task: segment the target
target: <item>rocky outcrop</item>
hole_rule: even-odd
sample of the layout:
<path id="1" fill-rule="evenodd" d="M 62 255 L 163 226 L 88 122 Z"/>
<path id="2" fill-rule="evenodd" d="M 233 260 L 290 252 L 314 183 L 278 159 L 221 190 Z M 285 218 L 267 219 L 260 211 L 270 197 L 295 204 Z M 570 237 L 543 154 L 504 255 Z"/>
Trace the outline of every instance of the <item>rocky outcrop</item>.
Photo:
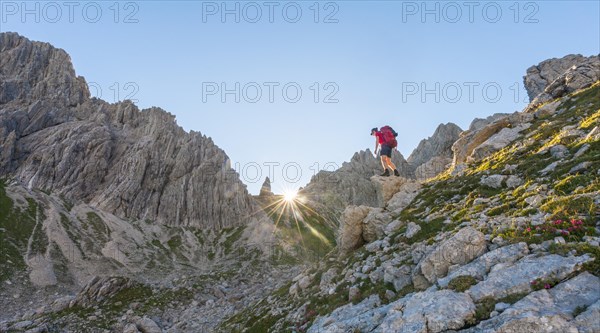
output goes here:
<path id="1" fill-rule="evenodd" d="M 32 101 L 41 100 L 50 100 L 60 106 L 73 107 L 86 101 L 90 96 L 85 79 L 76 75 L 69 56 L 64 50 L 55 48 L 48 43 L 33 43 L 15 33 L 0 33 L 0 87 L 0 105 L 13 101 L 22 101 L 27 104 Z"/>
<path id="2" fill-rule="evenodd" d="M 474 129 L 463 132 L 458 140 L 453 144 L 452 149 L 454 153 L 453 162 L 453 167 L 456 168 L 463 163 L 481 159 L 488 155 L 501 149 L 521 136 L 520 132 L 529 127 L 529 122 L 533 119 L 533 115 L 524 113 L 517 112 L 505 117 L 501 117 L 490 123 L 481 127 L 477 127 Z"/>
<path id="3" fill-rule="evenodd" d="M 363 221 L 362 238 L 368 243 L 372 242 L 382 237 L 384 234 L 385 227 L 393 220 L 389 213 L 382 208 L 371 208 L 369 212 Z"/>
<path id="4" fill-rule="evenodd" d="M 476 131 L 495 121 L 508 116 L 511 114 L 503 113 L 497 113 L 492 115 L 485 118 L 475 118 L 471 123 L 469 127 L 468 131 Z"/>
<path id="5" fill-rule="evenodd" d="M 554 279 L 561 280 L 580 269 L 582 264 L 592 259 L 587 255 L 576 257 L 564 257 L 557 255 L 549 255 L 541 257 L 530 255 L 514 263 L 492 271 L 485 280 L 470 288 L 468 292 L 475 301 L 478 301 L 485 297 L 493 297 L 497 299 L 513 294 L 528 292 L 532 290 L 532 281 L 539 279 L 545 280 L 550 279 Z"/>
<path id="6" fill-rule="evenodd" d="M 260 190 L 259 196 L 272 196 L 273 194 L 273 192 L 271 190 L 271 182 L 269 178 L 270 177 L 266 177 Z"/>
<path id="7" fill-rule="evenodd" d="M 379 297 L 375 295 L 355 305 L 350 304 L 340 307 L 334 311 L 328 316 L 318 318 L 312 326 L 308 329 L 307 333 L 324 333 L 345 332 L 354 330 L 358 330 L 362 332 L 370 332 L 378 326 L 383 318 L 388 307 L 381 308 L 381 301 Z"/>
<path id="8" fill-rule="evenodd" d="M 598 87 L 594 86 L 530 113 L 499 114 L 475 122 L 454 144 L 455 159 L 462 171 L 459 177 L 452 173 L 422 184 L 424 189 L 408 205 L 403 206 L 418 189 L 403 192 L 399 179 L 373 177 L 379 197 L 376 208 L 366 208 L 354 224 L 353 237 L 363 243 L 370 241 L 363 249 L 347 252 L 342 256 L 328 258 L 305 270 L 304 276 L 326 276 L 323 283 L 308 284 L 289 302 L 287 293 L 282 297 L 272 295 L 251 312 L 254 316 L 279 315 L 281 309 L 292 307 L 272 326 L 274 331 L 284 331 L 292 321 L 299 331 L 320 332 L 576 332 L 594 332 L 598 330 L 598 278 L 586 273 L 573 280 L 583 269 L 595 275 L 598 261 L 592 262 L 599 238 L 600 225 L 597 221 L 597 187 L 586 183 L 575 184 L 560 180 L 571 171 L 577 177 L 596 176 L 592 151 L 597 133 Z M 571 221 L 556 221 L 565 214 L 573 216 Z M 552 163 L 554 171 L 541 172 Z M 312 322 L 304 320 L 308 316 L 318 316 Z M 580 199 L 586 207 L 575 208 Z M 585 224 L 585 237 L 578 227 Z M 331 303 L 343 305 L 331 310 Z M 397 209 L 391 206 L 399 198 Z M 507 154 L 492 155 L 501 150 Z M 562 209 L 574 210 L 564 214 Z"/>
<path id="9" fill-rule="evenodd" d="M 600 278 L 585 272 L 548 290 L 540 290 L 530 294 L 505 310 L 498 316 L 482 322 L 478 326 L 466 332 L 501 332 L 514 333 L 527 331 L 534 332 L 582 332 L 593 331 L 594 327 L 600 328 L 598 317 L 589 323 L 585 311 L 573 321 L 573 314 L 577 308 L 590 309 L 600 298 Z"/>
<path id="10" fill-rule="evenodd" d="M 347 205 L 357 205 L 378 206 L 378 200 L 376 188 L 369 178 L 382 172 L 382 167 L 379 158 L 375 158 L 369 149 L 355 153 L 349 162 L 344 162 L 340 168 L 334 171 L 321 171 L 315 175 L 301 192 L 301 193 L 312 201 L 326 206 L 327 209 L 342 212 Z M 401 175 L 406 178 L 413 178 L 412 169 L 397 150 L 392 152 L 392 160 L 397 167 Z"/>
<path id="11" fill-rule="evenodd" d="M 378 176 L 374 176 L 370 178 L 376 190 L 377 207 L 386 207 L 391 198 L 402 189 L 406 184 L 411 184 L 407 186 L 407 190 L 414 188 L 413 182 L 408 179 L 401 177 L 392 176 L 388 177 Z"/>
<path id="12" fill-rule="evenodd" d="M 530 67 L 524 77 L 524 84 L 530 100 L 534 104 L 542 103 L 552 99 L 560 97 L 567 93 L 584 88 L 599 80 L 600 80 L 600 60 L 599 56 L 585 57 L 581 55 L 568 55 L 562 58 L 554 58 L 546 60 L 535 66 Z M 533 102 L 537 98 L 537 103 Z"/>
<path id="13" fill-rule="evenodd" d="M 70 303 L 70 307 L 76 306 L 87 307 L 96 305 L 113 296 L 121 290 L 131 287 L 133 284 L 131 280 L 121 277 L 107 277 L 101 278 L 96 276 L 91 280 L 84 287 Z"/>
<path id="14" fill-rule="evenodd" d="M 411 180 L 407 180 L 406 182 L 402 184 L 399 188 L 387 202 L 386 208 L 393 213 L 398 214 L 413 201 L 420 192 L 422 186 L 420 182 Z"/>
<path id="15" fill-rule="evenodd" d="M 489 272 L 491 268 L 499 264 L 503 264 L 507 265 L 513 263 L 529 253 L 528 247 L 526 243 L 518 243 L 493 250 L 482 255 L 470 263 L 459 268 L 453 271 L 445 277 L 437 280 L 437 284 L 441 287 L 447 287 L 450 281 L 460 276 L 471 276 L 478 280 L 483 280 Z"/>
<path id="16" fill-rule="evenodd" d="M 475 313 L 475 306 L 473 302 L 467 295 L 453 292 L 448 290 L 423 292 L 408 296 L 392 303 L 382 306 L 379 297 L 374 295 L 355 305 L 349 304 L 335 310 L 330 315 L 318 318 L 307 332 L 324 333 L 350 332 L 354 331 L 380 333 L 395 332 L 427 332 L 436 333 L 464 327 L 466 321 L 472 318 Z"/>
<path id="17" fill-rule="evenodd" d="M 436 129 L 432 136 L 421 141 L 408 158 L 407 161 L 411 167 L 415 170 L 415 175 L 417 179 L 426 179 L 434 177 L 448 167 L 452 161 L 453 154 L 451 147 L 458 138 L 463 129 L 452 123 L 446 124 L 440 124 Z"/>
<path id="18" fill-rule="evenodd" d="M 256 209 L 252 200 L 234 170 L 229 167 L 229 157 L 207 137 L 197 132 L 187 133 L 175 123 L 174 116 L 156 107 L 141 111 L 129 101 L 112 104 L 91 97 L 84 80 L 76 76 L 67 53 L 45 43 L 33 42 L 14 33 L 1 33 L 0 38 L 0 87 L 0 143 L 3 153 L 0 163 L 0 175 L 13 178 L 28 187 L 56 193 L 75 201 L 81 200 L 103 210 L 125 218 L 148 220 L 170 225 L 221 228 L 244 224 Z"/>
<path id="19" fill-rule="evenodd" d="M 478 257 L 486 251 L 486 243 L 484 235 L 480 232 L 472 228 L 468 227 L 462 229 L 452 237 L 439 245 L 436 249 L 421 260 L 416 269 L 413 278 L 416 287 L 421 289 L 427 287 L 429 284 L 434 283 L 440 278 L 444 277 L 448 272 L 448 268 L 453 265 L 463 265 Z"/>
<path id="20" fill-rule="evenodd" d="M 482 159 L 506 146 L 520 137 L 522 132 L 530 126 L 530 122 L 536 117 L 556 113 L 557 104 L 544 105 L 538 110 L 541 105 L 554 99 L 562 97 L 574 91 L 585 88 L 600 80 L 600 60 L 599 56 L 584 57 L 579 55 L 570 55 L 560 59 L 550 59 L 528 69 L 527 74 L 524 78 L 525 86 L 532 101 L 524 111 L 508 115 L 497 114 L 489 117 L 485 120 L 477 119 L 472 123 L 468 131 L 463 132 L 452 147 L 454 153 L 453 160 L 453 166 L 455 173 L 459 173 L 463 163 Z"/>
<path id="21" fill-rule="evenodd" d="M 365 206 L 348 206 L 344 211 L 340 220 L 340 224 L 337 239 L 337 243 L 340 253 L 347 253 L 355 249 L 363 244 L 364 240 L 362 236 L 363 228 L 363 221 L 372 208 Z"/>
<path id="22" fill-rule="evenodd" d="M 386 317 L 374 332 L 376 333 L 399 332 L 420 332 L 435 333 L 458 329 L 464 326 L 467 321 L 475 316 L 475 305 L 471 299 L 467 295 L 447 290 L 441 290 L 439 291 L 429 291 L 417 293 L 411 297 L 407 297 L 390 304 L 388 313 Z"/>

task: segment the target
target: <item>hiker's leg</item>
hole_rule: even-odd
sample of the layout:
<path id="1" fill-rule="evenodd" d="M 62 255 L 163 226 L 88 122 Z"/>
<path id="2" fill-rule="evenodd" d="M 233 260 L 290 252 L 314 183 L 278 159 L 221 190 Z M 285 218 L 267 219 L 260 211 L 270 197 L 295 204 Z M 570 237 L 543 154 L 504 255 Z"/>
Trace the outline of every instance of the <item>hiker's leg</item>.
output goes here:
<path id="1" fill-rule="evenodd" d="M 384 169 L 390 169 L 392 172 L 395 168 L 395 167 L 392 162 L 390 157 L 386 156 L 385 157 L 385 162 Z"/>
<path id="2" fill-rule="evenodd" d="M 390 168 L 391 160 L 391 147 L 388 146 L 384 144 L 381 148 L 380 152 L 382 160 L 382 164 L 385 171 L 389 168 Z M 391 169 L 392 172 L 395 169 Z"/>
<path id="3" fill-rule="evenodd" d="M 381 155 L 381 163 L 384 170 L 385 171 L 387 167 L 387 156 Z"/>
<path id="4" fill-rule="evenodd" d="M 392 159 L 388 157 L 387 159 L 388 165 L 388 166 L 392 171 L 396 170 L 396 166 L 394 164 L 391 160 Z"/>

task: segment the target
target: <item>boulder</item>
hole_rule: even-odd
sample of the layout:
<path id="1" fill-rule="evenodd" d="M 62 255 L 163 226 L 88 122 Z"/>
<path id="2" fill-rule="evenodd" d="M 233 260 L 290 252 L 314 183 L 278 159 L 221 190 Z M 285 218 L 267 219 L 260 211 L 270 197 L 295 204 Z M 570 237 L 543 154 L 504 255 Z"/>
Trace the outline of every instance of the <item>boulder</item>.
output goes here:
<path id="1" fill-rule="evenodd" d="M 393 265 L 389 265 L 384 264 L 383 268 L 384 268 L 383 280 L 384 282 L 393 284 L 395 290 L 398 291 L 402 290 L 405 287 L 412 283 L 411 272 L 411 267 L 407 265 L 402 265 L 401 267 L 397 267 Z"/>
<path id="2" fill-rule="evenodd" d="M 584 316 L 581 321 L 572 321 L 574 311 L 578 308 L 587 308 L 597 303 L 600 298 L 600 279 L 586 272 L 547 290 L 543 289 L 530 294 L 505 310 L 498 316 L 482 322 L 473 329 L 474 332 L 509 332 L 513 333 L 522 332 L 581 332 L 577 327 L 578 323 L 584 331 L 598 325 L 598 317 L 595 323 L 586 321 Z"/>
<path id="3" fill-rule="evenodd" d="M 378 326 L 384 318 L 389 306 L 382 306 L 381 301 L 377 295 L 374 295 L 369 297 L 357 304 L 347 304 L 336 309 L 328 315 L 316 318 L 313 324 L 307 331 L 309 333 L 327 333 L 350 332 L 358 331 L 361 332 L 370 332 Z"/>
<path id="4" fill-rule="evenodd" d="M 552 115 L 556 113 L 558 107 L 562 102 L 563 101 L 559 99 L 543 105 L 537 109 L 534 113 L 535 117 L 538 118 L 544 118 Z"/>
<path id="5" fill-rule="evenodd" d="M 595 333 L 600 332 L 600 299 L 590 306 L 582 313 L 577 316 L 573 322 L 573 323 L 577 328 L 580 333 Z"/>
<path id="6" fill-rule="evenodd" d="M 405 237 L 410 239 L 411 238 L 418 233 L 421 229 L 421 227 L 417 224 L 413 222 L 409 222 L 405 233 Z"/>
<path id="7" fill-rule="evenodd" d="M 482 255 L 486 250 L 486 243 L 484 234 L 470 227 L 467 227 L 460 230 L 453 236 L 443 242 L 421 260 L 418 265 L 416 271 L 417 275 L 421 275 L 430 283 L 434 283 L 440 278 L 444 277 L 448 272 L 448 268 L 453 265 L 463 265 Z M 413 275 L 413 281 L 415 280 Z M 423 285 L 418 287 L 424 287 Z"/>
<path id="8" fill-rule="evenodd" d="M 449 267 L 453 265 L 463 265 L 485 253 L 486 249 L 486 244 L 485 237 L 481 232 L 469 227 L 460 230 L 453 236 L 449 239 L 443 242 L 424 258 L 419 263 L 418 267 L 421 273 L 429 283 L 434 283 L 440 278 L 446 276 Z"/>
<path id="9" fill-rule="evenodd" d="M 138 330 L 142 333 L 162 333 L 162 329 L 158 326 L 158 324 L 151 319 L 147 317 L 142 317 L 144 318 L 139 319 L 136 323 Z"/>
<path id="10" fill-rule="evenodd" d="M 324 292 L 333 287 L 333 283 L 334 279 L 338 276 L 338 272 L 337 268 L 333 267 L 324 272 L 321 276 L 321 279 L 319 285 L 321 292 Z"/>
<path id="11" fill-rule="evenodd" d="M 466 162 L 476 159 L 482 158 L 504 147 L 516 139 L 520 136 L 520 132 L 530 126 L 529 122 L 533 120 L 533 115 L 521 113 L 517 112 L 509 115 L 494 118 L 493 121 L 487 124 L 461 133 L 460 137 L 452 146 L 453 154 L 453 169 L 459 168 Z M 476 153 L 474 149 L 479 149 Z"/>
<path id="12" fill-rule="evenodd" d="M 391 176 L 387 177 L 379 176 L 374 176 L 370 178 L 372 183 L 375 187 L 377 198 L 377 206 L 382 208 L 386 206 L 390 200 L 395 194 L 399 192 L 403 185 L 410 181 L 406 178 L 402 177 Z"/>
<path id="13" fill-rule="evenodd" d="M 420 192 L 422 185 L 418 182 L 408 180 L 398 188 L 396 192 L 387 203 L 387 209 L 392 212 L 399 213 L 403 209 L 409 205 Z"/>
<path id="14" fill-rule="evenodd" d="M 378 333 L 401 332 L 436 333 L 451 330 L 456 330 L 462 328 L 475 314 L 475 305 L 469 296 L 463 293 L 458 293 L 448 290 L 441 290 L 439 291 L 431 291 L 421 292 L 408 296 L 390 304 L 386 317 L 374 332 Z"/>
<path id="15" fill-rule="evenodd" d="M 588 254 L 577 257 L 564 257 L 554 254 L 544 256 L 529 255 L 512 264 L 506 265 L 499 265 L 500 267 L 491 270 L 486 279 L 473 286 L 467 291 L 476 302 L 485 297 L 492 297 L 496 299 L 502 298 L 514 294 L 528 292 L 532 290 L 531 282 L 537 279 L 555 279 L 560 280 L 565 278 L 574 272 L 580 269 L 581 265 L 586 262 L 592 260 Z"/>
<path id="16" fill-rule="evenodd" d="M 557 159 L 562 159 L 566 157 L 569 153 L 569 149 L 566 146 L 559 144 L 551 147 L 550 147 L 549 151 L 552 157 L 556 158 Z"/>
<path id="17" fill-rule="evenodd" d="M 497 175 L 483 176 L 480 181 L 480 184 L 488 187 L 495 188 L 497 189 L 502 187 L 502 184 L 506 177 L 507 176 L 495 174 Z"/>
<path id="18" fill-rule="evenodd" d="M 498 132 L 491 136 L 486 140 L 479 145 L 474 148 L 470 156 L 472 160 L 479 160 L 495 152 L 500 150 L 505 147 L 509 144 L 517 139 L 521 134 L 519 133 L 531 126 L 531 123 L 522 123 L 524 124 L 519 124 L 513 127 L 507 127 L 503 128 Z"/>
<path id="19" fill-rule="evenodd" d="M 522 242 L 522 243 L 515 244 L 502 247 L 486 253 L 467 264 L 458 268 L 450 273 L 445 277 L 438 279 L 437 282 L 440 287 L 447 287 L 450 281 L 457 277 L 466 275 L 471 276 L 479 280 L 484 280 L 485 277 L 494 266 L 498 264 L 512 264 L 526 255 L 530 253 L 526 243 Z"/>
<path id="20" fill-rule="evenodd" d="M 361 246 L 364 242 L 362 235 L 363 233 L 363 221 L 367 215 L 371 210 L 371 208 L 366 206 L 348 206 L 342 214 L 338 231 L 337 240 L 338 248 L 341 254 L 345 254 Z"/>
<path id="21" fill-rule="evenodd" d="M 514 175 L 510 175 L 506 180 L 506 185 L 507 187 L 512 189 L 521 186 L 524 182 L 524 180 L 518 176 Z"/>
<path id="22" fill-rule="evenodd" d="M 384 232 L 386 227 L 392 220 L 390 213 L 382 208 L 372 208 L 364 219 L 362 229 L 362 238 L 367 242 L 372 242 L 384 236 Z"/>

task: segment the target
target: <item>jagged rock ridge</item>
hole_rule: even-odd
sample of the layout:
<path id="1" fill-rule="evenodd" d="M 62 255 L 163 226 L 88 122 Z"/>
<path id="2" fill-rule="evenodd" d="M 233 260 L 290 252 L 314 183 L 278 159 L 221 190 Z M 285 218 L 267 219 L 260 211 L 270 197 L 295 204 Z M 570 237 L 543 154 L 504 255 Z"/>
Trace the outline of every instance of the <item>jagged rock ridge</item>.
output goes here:
<path id="1" fill-rule="evenodd" d="M 256 209 L 244 186 L 230 166 L 228 156 L 209 139 L 197 132 L 187 133 L 176 124 L 174 116 L 157 107 L 141 111 L 129 101 L 112 104 L 91 97 L 83 78 L 76 76 L 67 53 L 46 43 L 33 42 L 15 33 L 1 33 L 0 39 L 0 141 L 2 148 L 0 163 L 0 174 L 14 178 L 28 187 L 53 192 L 74 200 L 82 200 L 98 208 L 124 218 L 145 219 L 165 224 L 222 228 L 244 224 Z"/>
<path id="2" fill-rule="evenodd" d="M 321 171 L 315 175 L 301 192 L 313 202 L 324 205 L 329 209 L 339 212 L 347 205 L 377 205 L 376 189 L 370 179 L 373 176 L 382 173 L 383 171 L 379 158 L 374 157 L 373 153 L 369 149 L 355 153 L 349 162 L 344 162 L 338 170 L 332 171 Z M 413 178 L 413 171 L 402 155 L 397 151 L 393 151 L 392 156 L 392 160 L 403 177 L 409 178 Z"/>
<path id="3" fill-rule="evenodd" d="M 462 129 L 453 123 L 440 124 L 436 129 L 432 136 L 421 141 L 417 147 L 412 152 L 407 161 L 415 171 L 414 172 L 417 179 L 425 180 L 436 176 L 448 168 L 451 164 L 453 155 L 452 150 L 452 146 L 462 133 Z"/>

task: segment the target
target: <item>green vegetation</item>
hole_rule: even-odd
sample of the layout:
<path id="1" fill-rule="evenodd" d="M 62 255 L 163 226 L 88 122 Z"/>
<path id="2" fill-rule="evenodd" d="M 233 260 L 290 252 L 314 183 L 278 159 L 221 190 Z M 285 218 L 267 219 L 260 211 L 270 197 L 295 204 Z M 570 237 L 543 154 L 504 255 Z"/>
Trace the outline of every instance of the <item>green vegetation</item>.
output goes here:
<path id="1" fill-rule="evenodd" d="M 559 244 L 552 244 L 550 247 L 550 252 L 553 253 L 565 256 L 570 252 L 574 250 L 578 255 L 588 254 L 595 259 L 582 265 L 582 270 L 586 271 L 596 276 L 600 277 L 600 248 L 591 245 L 587 243 L 583 243 Z"/>
<path id="2" fill-rule="evenodd" d="M 182 244 L 182 240 L 180 235 L 175 235 L 167 241 L 167 244 L 172 251 L 174 251 L 178 249 Z"/>
<path id="3" fill-rule="evenodd" d="M 72 228 L 71 223 L 72 223 L 70 219 L 64 214 L 60 212 L 60 222 L 63 228 L 69 237 L 73 242 L 77 248 L 78 248 L 84 259 L 86 258 L 85 252 L 84 252 L 80 243 L 80 239 L 82 238 L 75 234 L 76 231 Z M 87 247 L 90 251 L 93 249 L 94 245 L 93 243 L 89 242 Z"/>
<path id="4" fill-rule="evenodd" d="M 406 229 L 407 228 L 402 228 L 393 234 L 396 239 L 407 244 L 414 244 L 422 241 L 429 240 L 436 236 L 439 232 L 443 231 L 454 230 L 458 224 L 453 223 L 445 224 L 445 217 L 439 217 L 427 222 L 418 223 L 421 228 L 411 239 L 407 238 L 403 235 Z"/>
<path id="5" fill-rule="evenodd" d="M 459 276 L 451 280 L 448 285 L 448 288 L 459 292 L 463 292 L 467 290 L 478 282 L 475 278 L 469 275 L 462 275 L 464 276 Z"/>
<path id="6" fill-rule="evenodd" d="M 586 311 L 588 307 L 586 306 L 577 306 L 573 311 L 572 315 L 573 317 L 577 317 L 580 314 Z"/>
<path id="7" fill-rule="evenodd" d="M 356 298 L 351 301 L 356 304 L 363 300 L 371 295 L 377 294 L 384 304 L 390 301 L 386 296 L 386 292 L 389 290 L 395 293 L 395 289 L 392 283 L 383 283 L 385 282 L 372 283 L 370 279 L 366 279 L 359 284 L 359 289 L 360 293 Z"/>
<path id="8" fill-rule="evenodd" d="M 564 237 L 566 241 L 575 242 L 582 241 L 583 237 L 587 235 L 594 235 L 595 233 L 592 222 L 588 222 L 580 219 L 570 219 L 565 220 L 554 220 L 535 226 L 528 224 L 521 226 L 513 226 L 501 232 L 493 232 L 492 238 L 499 236 L 511 243 L 525 242 L 529 244 L 540 243 L 547 240 L 551 240 L 558 236 Z"/>
<path id="9" fill-rule="evenodd" d="M 241 226 L 236 228 L 235 228 L 232 233 L 228 235 L 223 243 L 224 250 L 225 254 L 229 254 L 232 252 L 233 244 L 239 240 L 244 232 L 245 226 Z"/>
<path id="10" fill-rule="evenodd" d="M 37 222 L 35 226 L 33 231 L 30 251 L 30 255 L 41 254 L 43 255 L 45 253 L 49 243 L 46 233 L 43 227 L 43 221 L 47 218 L 43 213 L 41 208 L 34 203 L 32 199 L 28 200 L 30 205 L 36 205 L 36 219 Z"/>
<path id="11" fill-rule="evenodd" d="M 71 317 L 79 318 L 79 323 L 87 325 L 81 329 L 92 327 L 107 329 L 111 329 L 116 322 L 118 317 L 122 316 L 130 307 L 134 303 L 139 304 L 134 310 L 136 314 L 141 316 L 147 315 L 156 310 L 163 311 L 168 307 L 173 306 L 174 302 L 183 303 L 191 302 L 193 298 L 192 293 L 185 289 L 164 289 L 152 290 L 149 286 L 135 282 L 132 286 L 122 289 L 115 294 L 98 305 L 101 314 L 93 320 L 89 317 L 97 311 L 94 307 L 88 307 L 75 306 L 50 315 L 53 320 L 60 318 Z"/>
<path id="12" fill-rule="evenodd" d="M 89 229 L 90 227 L 94 233 L 94 239 L 104 243 L 110 238 L 110 229 L 106 225 L 100 216 L 99 216 L 94 212 L 89 212 L 86 214 L 87 218 L 87 224 L 84 226 Z"/>
<path id="13" fill-rule="evenodd" d="M 164 251 L 168 251 L 166 247 L 164 247 L 164 245 L 157 239 L 155 239 L 151 241 L 151 244 L 156 247 Z"/>
<path id="14" fill-rule="evenodd" d="M 32 245 L 32 253 L 40 253 L 44 252 L 47 246 L 48 242 L 42 228 L 41 224 L 36 227 L 36 217 L 43 221 L 42 209 L 33 199 L 27 198 L 27 207 L 23 208 L 15 207 L 12 199 L 7 196 L 4 183 L 0 181 L 0 282 L 9 279 L 18 271 L 22 271 L 27 267 L 23 257 L 26 253 L 29 238 L 33 236 Z"/>
<path id="15" fill-rule="evenodd" d="M 504 303 L 513 304 L 525 297 L 528 293 L 516 293 L 497 300 L 492 297 L 485 297 L 475 304 L 476 308 L 475 316 L 467 322 L 467 326 L 466 328 L 471 327 L 476 325 L 480 322 L 484 320 L 489 319 L 492 311 L 494 311 L 495 305 L 498 303 Z"/>
<path id="16" fill-rule="evenodd" d="M 556 197 L 552 197 L 544 204 L 539 208 L 543 211 L 552 214 L 551 219 L 567 219 L 578 216 L 584 216 L 590 218 L 594 216 L 597 209 L 593 199 L 591 197 L 578 195 L 570 195 L 572 196 Z"/>

